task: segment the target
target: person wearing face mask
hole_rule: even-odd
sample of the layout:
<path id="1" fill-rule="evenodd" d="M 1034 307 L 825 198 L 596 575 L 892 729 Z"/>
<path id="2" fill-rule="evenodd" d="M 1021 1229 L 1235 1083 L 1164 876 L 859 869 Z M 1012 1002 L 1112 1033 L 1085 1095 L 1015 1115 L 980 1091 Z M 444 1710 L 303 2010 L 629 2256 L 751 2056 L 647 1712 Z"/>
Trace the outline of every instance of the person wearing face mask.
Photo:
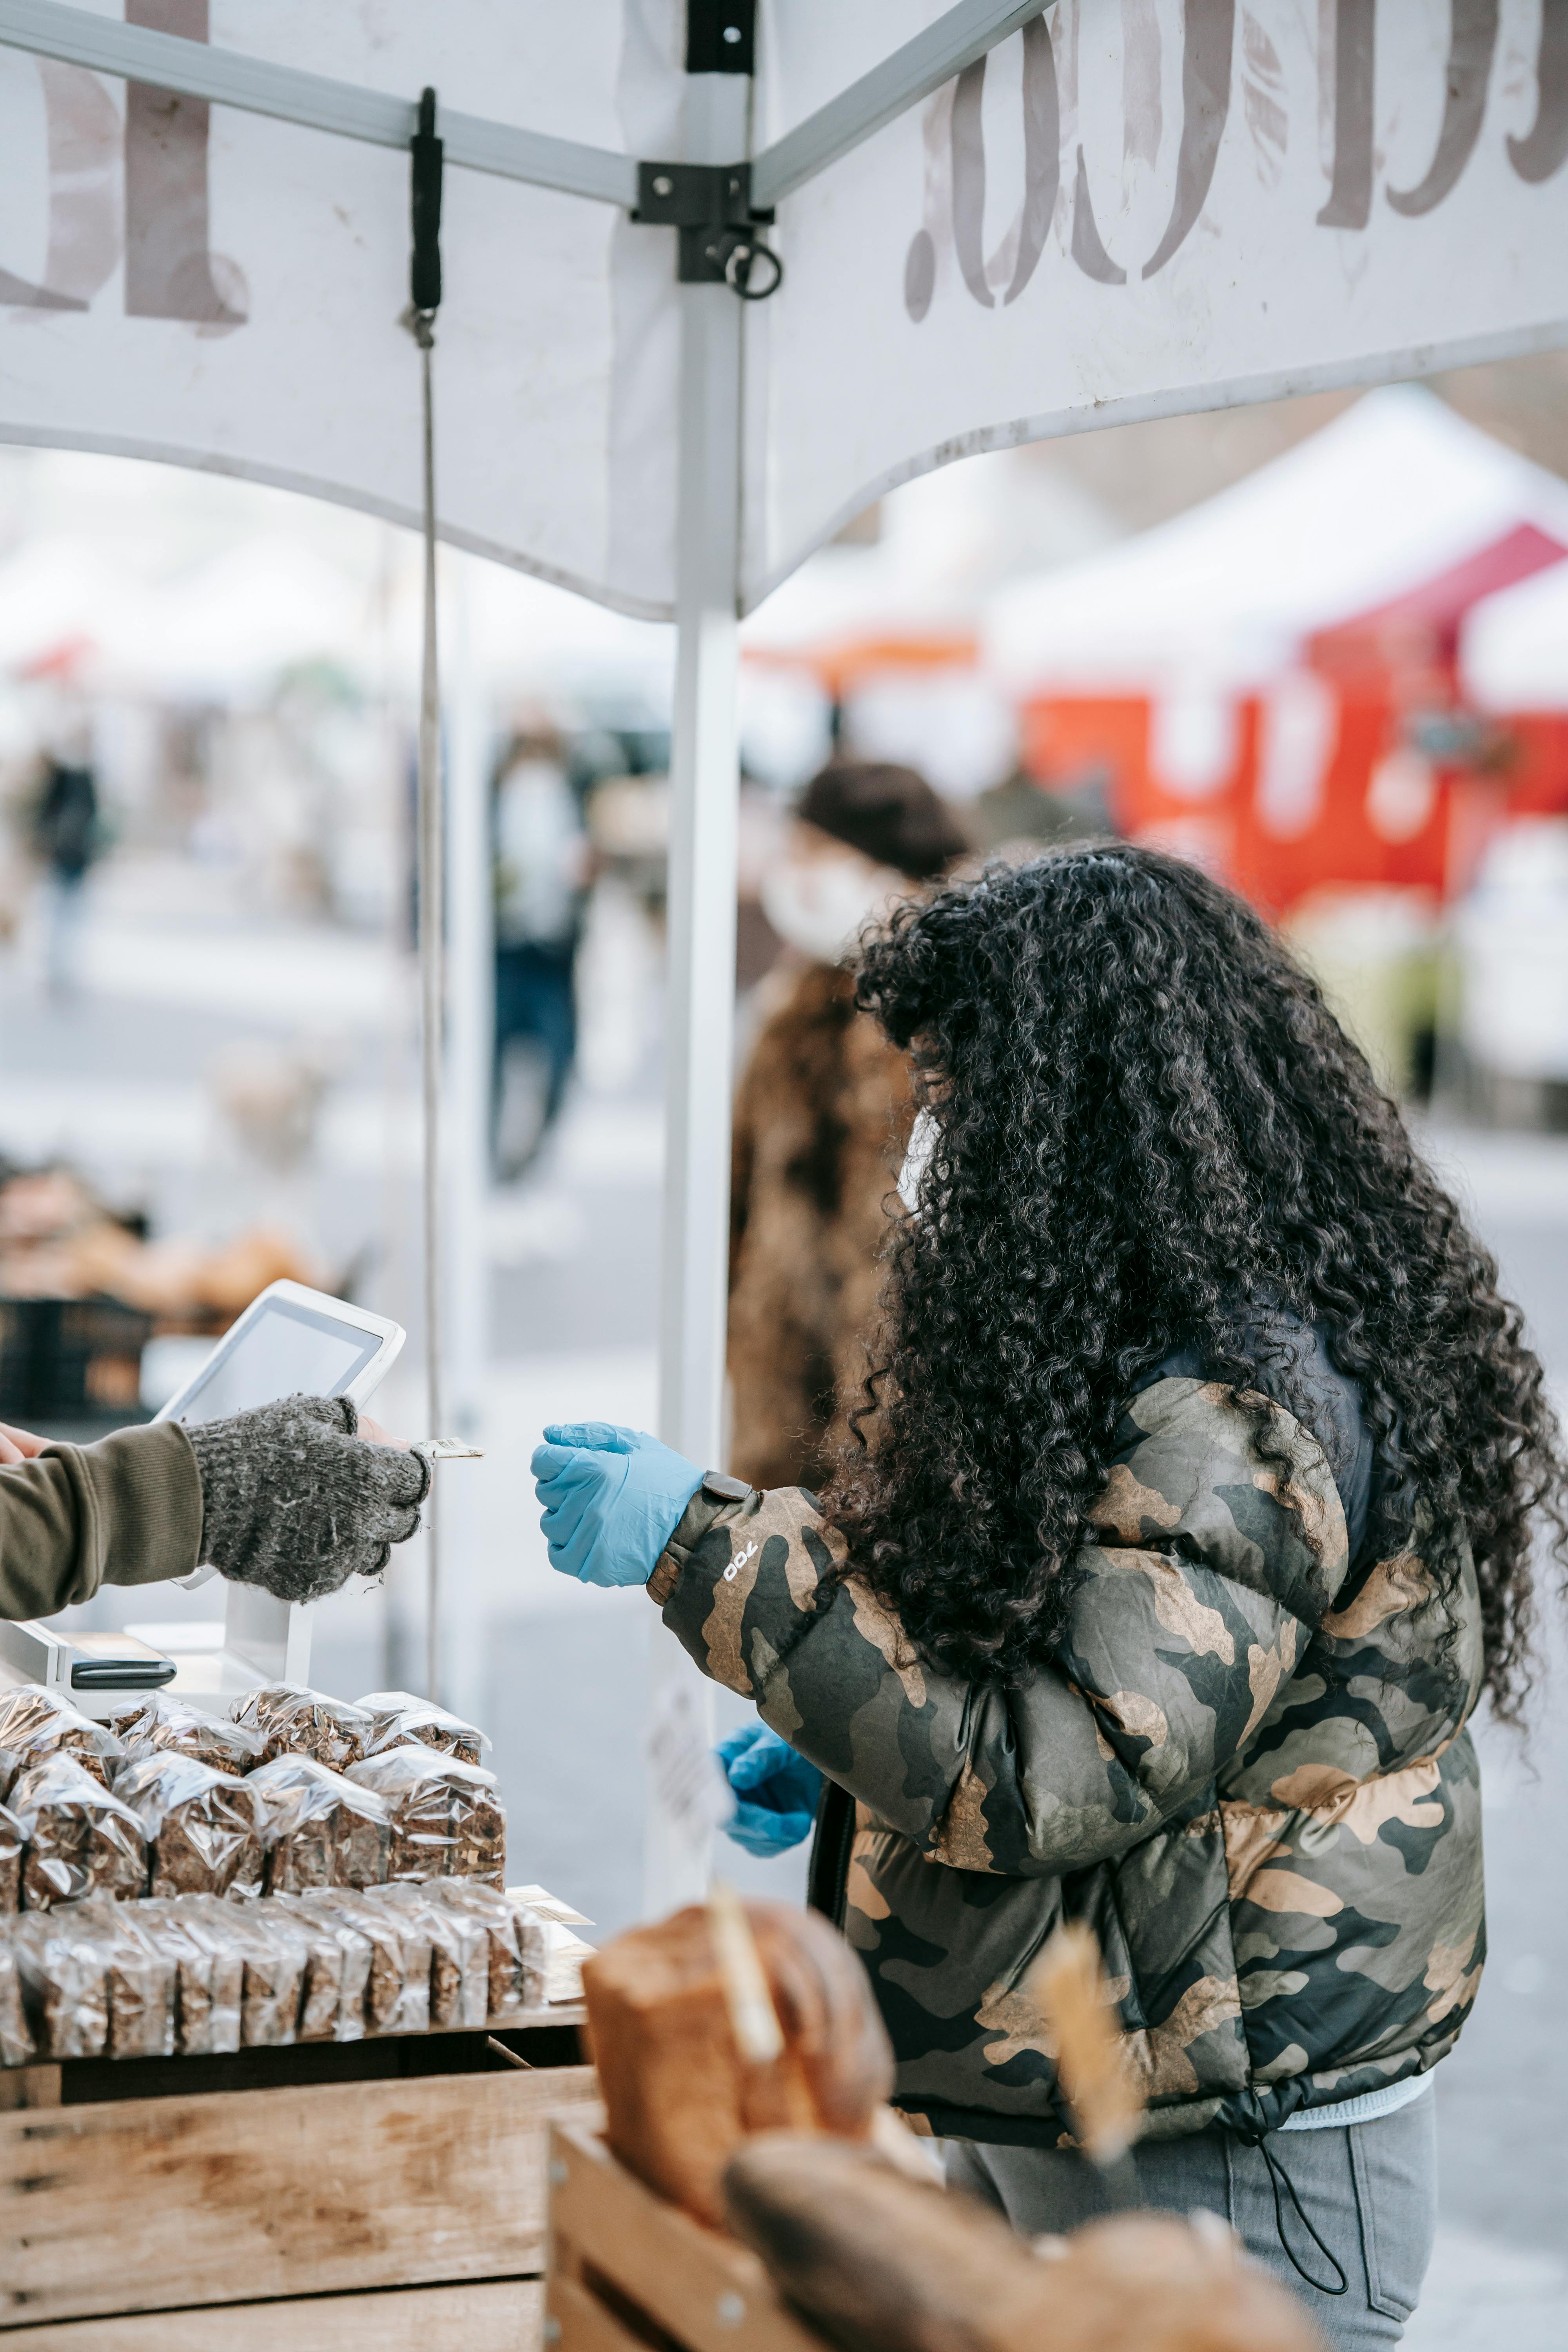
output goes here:
<path id="1" fill-rule="evenodd" d="M 1143 845 L 1101 842 L 984 874 L 901 906 L 860 950 L 858 1001 L 911 1058 L 927 1123 L 904 1174 L 913 1209 L 893 1223 L 872 1411 L 823 1493 L 753 1486 L 624 1427 L 551 1425 L 533 1462 L 552 1567 L 590 1584 L 642 1586 L 699 1668 L 758 1709 L 728 1768 L 748 1834 L 784 1848 L 817 1822 L 812 1892 L 864 1961 L 896 2053 L 895 2103 L 948 2145 L 947 2173 L 1032 2236 L 1071 2230 L 1102 2207 L 1031 1987 L 1039 1953 L 1065 1921 L 1099 1939 L 1125 2063 L 1148 2103 L 1136 2177 L 1151 2207 L 1226 2214 L 1250 2253 L 1297 2290 L 1333 2352 L 1396 2346 L 1417 2301 L 1436 2229 L 1437 2124 L 1432 2085 L 1475 2003 L 1486 1955 L 1480 1769 L 1468 1726 L 1480 1700 L 1517 1722 L 1530 1686 L 1532 1610 L 1568 1564 L 1568 1463 L 1542 1374 L 1497 1272 L 1311 979 L 1255 911 L 1195 866 Z"/>
<path id="2" fill-rule="evenodd" d="M 873 1317 L 889 1195 L 913 1117 L 907 1059 L 856 1006 L 850 961 L 862 928 L 942 873 L 968 846 L 953 815 L 917 771 L 894 764 L 841 760 L 827 766 L 805 788 L 781 856 L 762 884 L 762 907 L 787 948 L 736 1095 L 731 1166 L 729 1355 L 732 1408 L 731 1465 L 757 1486 L 822 1485 L 867 1369 L 864 1339 Z"/>

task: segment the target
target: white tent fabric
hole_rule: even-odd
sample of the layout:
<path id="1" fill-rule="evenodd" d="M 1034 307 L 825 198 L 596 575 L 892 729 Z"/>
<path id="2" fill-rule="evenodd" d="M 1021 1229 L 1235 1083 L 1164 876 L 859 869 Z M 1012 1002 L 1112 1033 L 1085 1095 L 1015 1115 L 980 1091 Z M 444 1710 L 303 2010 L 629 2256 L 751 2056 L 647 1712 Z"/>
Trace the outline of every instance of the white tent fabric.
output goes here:
<path id="1" fill-rule="evenodd" d="M 1497 16 L 1422 0 L 1376 11 L 1374 46 L 1333 56 L 1331 9 L 1250 14 L 1229 0 L 1062 0 L 779 204 L 783 290 L 745 315 L 741 600 L 748 609 L 879 488 L 972 451 L 1112 421 L 1396 373 L 1563 341 L 1564 90 L 1537 87 L 1540 0 L 1500 0 Z M 0 54 L 0 301 L 8 306 L 0 435 L 230 468 L 412 520 L 417 515 L 416 367 L 397 320 L 407 297 L 407 162 L 399 153 L 12 50 Z M 674 611 L 679 318 L 671 230 L 634 224 L 613 205 L 466 169 L 447 170 L 439 363 L 441 524 L 446 536 L 649 618 Z M 645 159 L 682 152 L 682 0 L 580 0 L 570 9 L 498 10 L 491 0 L 376 0 L 327 9 L 305 0 L 85 0 L 90 16 L 141 26 L 412 100 L 427 82 L 446 107 Z M 942 13 L 938 0 L 763 0 L 752 150 L 789 131 Z"/>
<path id="2" fill-rule="evenodd" d="M 1139 417 L 1427 370 L 1436 351 L 1562 341 L 1568 304 L 1545 222 L 1564 204 L 1564 178 L 1531 183 L 1540 0 L 1503 0 L 1495 41 L 1465 27 L 1475 12 L 1415 0 L 1375 12 L 1375 55 L 1333 57 L 1333 9 L 1243 10 L 1227 0 L 1061 0 L 1047 16 L 786 201 L 778 230 L 789 273 L 779 297 L 749 322 L 752 374 L 765 373 L 769 462 L 765 515 L 748 505 L 748 603 L 871 494 L 925 467 L 987 448 Z M 762 100 L 773 136 L 904 34 L 911 12 L 889 0 L 846 13 L 836 0 L 772 0 Z M 1549 93 L 1539 110 L 1548 128 L 1566 94 Z"/>
<path id="3" fill-rule="evenodd" d="M 192 462 L 326 496 L 414 524 L 419 517 L 418 378 L 413 344 L 398 322 L 408 299 L 409 168 L 406 155 L 240 111 L 166 100 L 104 75 L 0 50 L 0 301 L 9 305 L 0 389 L 0 436 Z M 447 291 L 439 325 L 439 492 L 444 535 L 637 613 L 668 615 L 671 601 L 676 335 L 669 233 L 634 229 L 609 205 L 474 172 L 447 172 L 442 232 Z M 211 0 L 210 44 L 413 100 L 427 83 L 447 106 L 618 150 L 674 142 L 681 78 L 676 0 L 574 0 L 571 9 L 499 10 L 488 0 L 324 7 L 307 0 Z M 82 0 L 92 15 L 198 36 L 210 14 L 205 0 Z"/>
<path id="4" fill-rule="evenodd" d="M 1429 394 L 1415 387 L 1388 387 L 1370 394 L 1314 436 L 1197 508 L 1079 565 L 1002 590 L 989 604 L 983 639 L 987 664 L 1014 693 L 1045 692 L 1055 687 L 1153 691 L 1199 677 L 1212 689 L 1243 688 L 1278 676 L 1307 635 L 1394 597 L 1525 522 L 1568 541 L 1568 486 L 1466 423 Z"/>
<path id="5" fill-rule="evenodd" d="M 1500 712 L 1568 711 L 1568 562 L 1553 566 L 1476 604 L 1460 630 L 1460 672 L 1466 693 L 1480 709 Z"/>

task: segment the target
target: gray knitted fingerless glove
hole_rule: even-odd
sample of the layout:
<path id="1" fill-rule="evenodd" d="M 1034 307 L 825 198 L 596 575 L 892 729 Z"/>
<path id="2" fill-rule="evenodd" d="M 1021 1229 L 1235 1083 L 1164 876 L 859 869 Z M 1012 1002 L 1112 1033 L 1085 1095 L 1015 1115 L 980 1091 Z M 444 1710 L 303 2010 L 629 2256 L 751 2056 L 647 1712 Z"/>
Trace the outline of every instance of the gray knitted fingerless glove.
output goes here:
<path id="1" fill-rule="evenodd" d="M 201 1479 L 204 1510 L 200 1559 L 231 1580 L 257 1585 L 286 1601 L 306 1602 L 333 1592 L 353 1574 L 375 1575 L 386 1567 L 391 1545 L 413 1536 L 430 1482 L 430 1467 L 421 1455 L 358 1439 L 356 1412 L 350 1402 L 297 1395 L 238 1415 L 187 1428 Z"/>

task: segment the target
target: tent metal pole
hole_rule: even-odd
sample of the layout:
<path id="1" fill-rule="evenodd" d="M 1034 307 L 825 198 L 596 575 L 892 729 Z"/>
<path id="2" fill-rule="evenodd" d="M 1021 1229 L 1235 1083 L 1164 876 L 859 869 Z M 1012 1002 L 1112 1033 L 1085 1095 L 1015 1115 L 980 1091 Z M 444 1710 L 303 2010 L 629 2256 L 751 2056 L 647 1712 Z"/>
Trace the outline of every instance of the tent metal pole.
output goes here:
<path id="1" fill-rule="evenodd" d="M 490 798 L 492 715 L 475 646 L 471 560 L 459 557 L 452 567 L 450 650 L 447 668 L 447 950 L 445 1237 L 443 1255 L 447 1289 L 447 1420 L 451 1433 L 471 1444 L 486 1444 L 485 1411 L 489 1352 L 487 1213 L 489 1195 L 489 1126 L 494 990 L 493 898 Z M 489 1560 L 484 1534 L 490 1498 L 486 1465 L 472 1464 L 447 1478 L 441 1501 L 448 1569 L 440 1643 L 447 1703 L 475 1719 L 484 1704 L 482 1591 Z"/>
<path id="2" fill-rule="evenodd" d="M 661 1234 L 658 1429 L 665 1441 L 703 1468 L 722 1466 L 738 824 L 738 623 L 742 305 L 722 283 L 679 287 L 681 350 L 677 531 L 678 655 L 671 759 L 671 826 L 668 856 L 666 1047 L 666 1150 Z M 645 1909 L 651 1916 L 705 1892 L 710 1859 L 701 1833 L 674 1820 L 650 1785 L 645 1850 Z M 742 145 L 749 84 L 744 78 L 703 74 L 689 80 L 687 154 L 699 162 Z M 711 1739 L 712 1690 L 662 1629 L 654 1637 L 650 1696 L 655 1720 L 673 1690 L 687 1690 L 696 1729 Z"/>
<path id="3" fill-rule="evenodd" d="M 751 199 L 759 208 L 772 207 L 973 63 L 1049 6 L 1052 0 L 962 0 L 753 160 Z"/>
<path id="4" fill-rule="evenodd" d="M 0 0 L 0 44 L 157 88 L 405 152 L 416 129 L 417 106 L 407 100 L 154 29 L 132 26 L 53 0 Z M 637 205 L 637 161 L 621 153 L 442 108 L 441 127 L 447 163 L 630 208 Z"/>
<path id="5" fill-rule="evenodd" d="M 0 47 L 11 47 L 164 89 L 374 143 L 405 150 L 416 126 L 416 105 L 391 95 L 171 34 L 131 25 L 54 0 L 0 0 Z M 755 159 L 752 199 L 762 208 L 773 205 L 1043 11 L 1052 0 L 958 0 L 958 4 Z M 633 157 L 491 120 L 442 110 L 446 163 L 633 209 L 638 202 L 637 163 Z M 716 163 L 732 162 L 746 151 L 739 133 L 726 142 L 726 152 L 688 157 Z"/>

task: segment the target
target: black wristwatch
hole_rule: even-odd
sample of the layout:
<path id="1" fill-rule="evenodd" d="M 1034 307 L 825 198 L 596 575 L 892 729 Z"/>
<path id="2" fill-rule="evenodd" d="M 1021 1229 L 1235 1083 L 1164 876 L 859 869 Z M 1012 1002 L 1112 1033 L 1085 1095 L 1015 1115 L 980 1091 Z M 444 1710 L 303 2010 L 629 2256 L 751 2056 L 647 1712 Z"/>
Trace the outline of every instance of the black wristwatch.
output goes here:
<path id="1" fill-rule="evenodd" d="M 735 1502 L 743 1501 L 752 1490 L 746 1481 L 710 1469 L 703 1475 L 700 1491 L 716 1501 Z"/>

